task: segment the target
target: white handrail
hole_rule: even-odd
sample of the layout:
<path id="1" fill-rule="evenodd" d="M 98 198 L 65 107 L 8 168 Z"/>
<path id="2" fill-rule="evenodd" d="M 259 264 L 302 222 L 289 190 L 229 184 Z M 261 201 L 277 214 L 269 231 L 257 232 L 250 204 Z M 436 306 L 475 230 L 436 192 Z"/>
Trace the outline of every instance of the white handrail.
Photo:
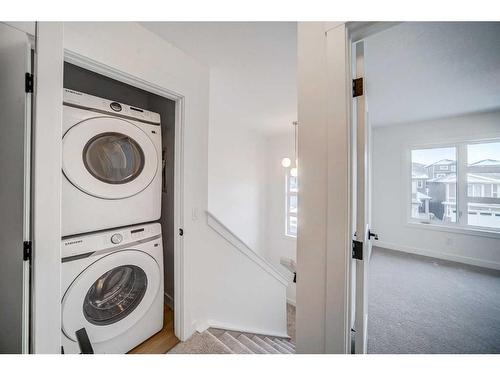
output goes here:
<path id="1" fill-rule="evenodd" d="M 280 282 L 285 286 L 289 286 L 289 281 L 270 263 L 252 249 L 232 231 L 224 225 L 221 221 L 208 211 L 206 211 L 207 215 L 207 224 L 242 253 Z"/>

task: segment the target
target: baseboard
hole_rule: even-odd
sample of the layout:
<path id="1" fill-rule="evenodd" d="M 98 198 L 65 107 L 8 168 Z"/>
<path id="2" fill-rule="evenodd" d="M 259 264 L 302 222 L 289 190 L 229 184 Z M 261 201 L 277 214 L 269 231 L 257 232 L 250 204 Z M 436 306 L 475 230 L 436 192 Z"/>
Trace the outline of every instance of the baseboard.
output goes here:
<path id="1" fill-rule="evenodd" d="M 226 330 L 239 332 L 256 334 L 260 335 L 276 337 L 285 338 L 289 339 L 290 337 L 287 333 L 261 330 L 259 329 L 254 329 L 225 323 L 211 320 L 208 320 L 208 328 L 214 328 Z"/>
<path id="2" fill-rule="evenodd" d="M 286 302 L 287 300 L 287 304 L 289 304 L 295 307 L 296 307 L 296 301 L 291 299 L 287 297 Z"/>
<path id="3" fill-rule="evenodd" d="M 500 270 L 500 263 L 498 262 L 484 260 L 476 258 L 469 257 L 453 254 L 424 249 L 399 245 L 391 243 L 381 241 L 377 241 L 375 246 L 392 250 L 413 254 L 419 255 L 450 261 L 456 262 L 469 265 L 476 266 L 489 269 Z"/>
<path id="4" fill-rule="evenodd" d="M 173 310 L 174 310 L 174 299 L 169 294 L 165 292 L 164 295 L 164 303 L 168 306 Z"/>
<path id="5" fill-rule="evenodd" d="M 204 321 L 198 321 L 194 323 L 194 329 L 195 331 L 200 333 L 205 331 L 206 330 L 211 327 L 211 326 L 207 320 L 202 320 Z"/>

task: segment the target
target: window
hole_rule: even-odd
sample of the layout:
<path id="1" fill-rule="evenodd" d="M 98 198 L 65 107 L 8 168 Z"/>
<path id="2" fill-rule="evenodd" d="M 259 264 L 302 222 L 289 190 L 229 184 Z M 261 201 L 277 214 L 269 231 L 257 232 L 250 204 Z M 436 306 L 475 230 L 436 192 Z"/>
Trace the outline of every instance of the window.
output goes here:
<path id="1" fill-rule="evenodd" d="M 500 230 L 500 141 L 491 140 L 486 142 L 468 142 L 458 143 L 452 146 L 416 149 L 411 150 L 412 187 L 410 200 L 411 210 L 411 219 L 417 222 L 455 226 L 456 227 Z M 449 169 L 448 173 L 433 173 L 437 170 L 442 171 L 442 165 Z M 415 175 L 420 177 L 419 184 L 414 184 Z M 420 189 L 420 181 L 424 182 L 425 189 Z"/>
<path id="2" fill-rule="evenodd" d="M 422 189 L 424 184 L 423 180 L 419 180 L 417 183 L 417 187 L 420 189 Z"/>
<path id="3" fill-rule="evenodd" d="M 500 199 L 498 196 L 498 191 L 492 188 L 500 183 L 500 142 L 490 142 L 486 143 L 480 143 L 468 144 L 466 152 L 467 156 L 467 165 L 466 169 L 467 177 L 467 192 L 466 196 L 467 208 L 467 225 L 490 228 L 500 229 Z"/>
<path id="4" fill-rule="evenodd" d="M 412 170 L 412 175 L 425 174 L 426 180 L 426 187 L 425 192 L 414 190 L 412 188 L 411 205 L 411 217 L 420 221 L 430 223 L 437 223 L 456 222 L 457 218 L 456 211 L 456 174 L 452 173 L 446 174 L 442 173 L 438 173 L 433 176 L 432 173 L 435 169 L 441 170 L 443 166 L 456 165 L 456 147 L 448 147 L 444 148 L 433 148 L 412 150 L 411 154 Z"/>
<path id="5" fill-rule="evenodd" d="M 291 176 L 288 171 L 286 178 L 286 223 L 285 234 L 288 236 L 297 237 L 297 196 L 298 190 L 297 177 Z"/>

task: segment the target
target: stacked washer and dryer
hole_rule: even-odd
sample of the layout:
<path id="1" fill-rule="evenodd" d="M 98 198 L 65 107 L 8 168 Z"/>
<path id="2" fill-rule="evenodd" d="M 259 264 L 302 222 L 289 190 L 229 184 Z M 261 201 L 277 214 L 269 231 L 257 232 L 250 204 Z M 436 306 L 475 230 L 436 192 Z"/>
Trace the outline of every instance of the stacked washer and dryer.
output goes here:
<path id="1" fill-rule="evenodd" d="M 67 353 L 93 352 L 98 353 L 125 353 L 159 331 L 163 325 L 163 249 L 160 223 L 151 223 L 160 219 L 162 178 L 161 151 L 161 124 L 159 114 L 65 88 L 63 105 L 62 194 L 62 247 L 61 330 L 62 352 Z"/>

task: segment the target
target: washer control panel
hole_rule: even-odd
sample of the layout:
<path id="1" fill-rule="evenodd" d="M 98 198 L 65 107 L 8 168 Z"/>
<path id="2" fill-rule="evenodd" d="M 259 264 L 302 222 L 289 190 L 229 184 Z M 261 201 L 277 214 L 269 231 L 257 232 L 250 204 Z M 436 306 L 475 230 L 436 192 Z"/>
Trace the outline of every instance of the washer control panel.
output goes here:
<path id="1" fill-rule="evenodd" d="M 77 255 L 98 252 L 102 250 L 112 250 L 119 246 L 122 247 L 128 244 L 137 244 L 137 242 L 161 234 L 161 226 L 157 223 L 152 224 L 147 224 L 125 228 L 78 236 L 67 237 L 62 239 L 62 258 L 71 257 Z"/>
<path id="2" fill-rule="evenodd" d="M 118 244 L 122 242 L 123 238 L 122 234 L 118 233 L 116 233 L 111 236 L 111 242 L 114 244 Z"/>

